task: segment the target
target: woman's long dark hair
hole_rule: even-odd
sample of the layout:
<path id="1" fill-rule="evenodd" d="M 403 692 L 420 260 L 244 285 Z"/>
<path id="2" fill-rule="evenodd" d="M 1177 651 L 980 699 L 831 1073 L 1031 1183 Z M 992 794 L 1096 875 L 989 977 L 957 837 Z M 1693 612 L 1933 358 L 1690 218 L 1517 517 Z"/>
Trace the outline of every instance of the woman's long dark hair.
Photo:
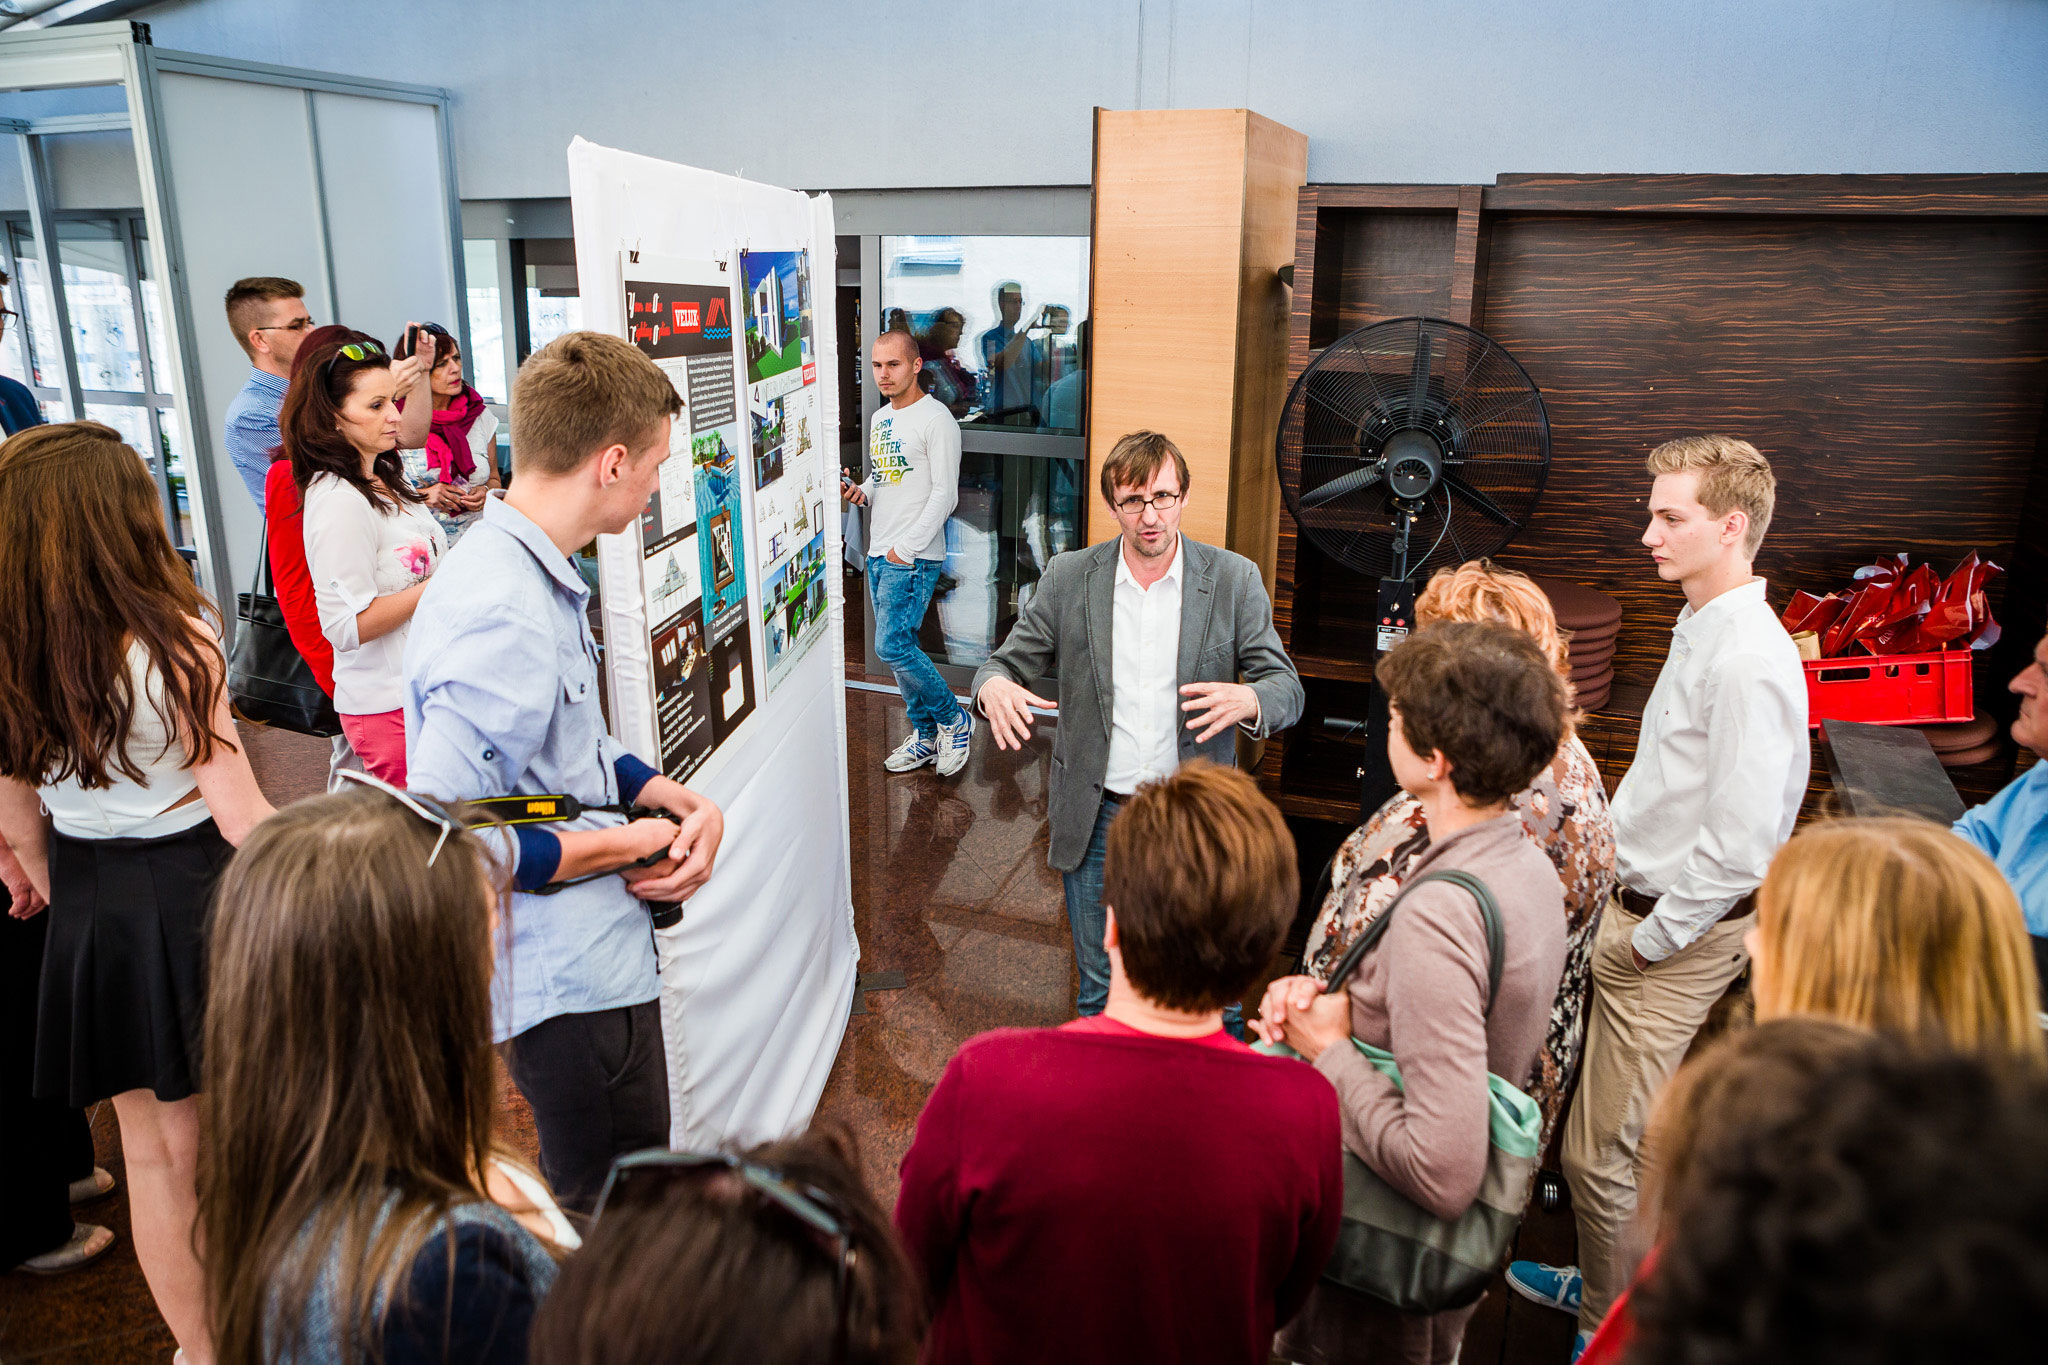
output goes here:
<path id="1" fill-rule="evenodd" d="M 211 725 L 225 672 L 221 651 L 193 622 L 217 617 L 168 538 L 158 489 L 143 461 L 112 428 L 92 421 L 32 427 L 0 443 L 0 689 L 0 774 L 34 785 L 71 778 L 88 788 L 107 788 L 116 773 L 138 783 L 145 774 L 125 749 L 139 703 L 127 658 L 132 643 L 140 641 L 161 679 L 162 719 L 194 767 L 213 758 L 216 744 L 234 744 Z"/>
<path id="2" fill-rule="evenodd" d="M 361 332 L 349 332 L 301 349 L 280 415 L 280 431 L 284 456 L 291 461 L 293 478 L 302 496 L 318 474 L 330 474 L 349 484 L 380 510 L 394 509 L 398 503 L 421 503 L 425 498 L 409 484 L 396 449 L 380 452 L 372 464 L 381 488 L 363 475 L 361 455 L 338 427 L 341 408 L 361 372 L 390 369 L 390 362 L 375 339 Z M 359 361 L 339 354 L 342 347 L 352 342 L 378 348 Z"/>

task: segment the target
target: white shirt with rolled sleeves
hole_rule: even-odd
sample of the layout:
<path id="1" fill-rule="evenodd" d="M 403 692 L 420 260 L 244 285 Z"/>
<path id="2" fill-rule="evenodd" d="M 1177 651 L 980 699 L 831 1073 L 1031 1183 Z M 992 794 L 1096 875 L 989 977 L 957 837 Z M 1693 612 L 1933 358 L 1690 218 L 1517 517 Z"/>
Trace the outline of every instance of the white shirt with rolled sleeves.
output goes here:
<path id="1" fill-rule="evenodd" d="M 1807 786 L 1811 763 L 1805 678 L 1797 649 L 1766 600 L 1766 583 L 1761 578 L 1723 593 L 1695 612 L 1689 605 L 1677 619 L 1669 652 L 1644 714 L 1637 752 L 1612 801 L 1621 883 L 1658 901 L 1632 935 L 1634 948 L 1648 961 L 1661 961 L 1691 944 L 1760 883 L 1772 857 L 1790 836 Z"/>
<path id="2" fill-rule="evenodd" d="M 884 403 L 873 415 L 870 434 L 870 472 L 863 486 L 871 503 L 867 542 L 871 557 L 893 552 L 905 564 L 921 559 L 939 561 L 946 556 L 945 525 L 957 502 L 961 446 L 960 426 L 943 404 L 928 394 L 901 410 Z"/>

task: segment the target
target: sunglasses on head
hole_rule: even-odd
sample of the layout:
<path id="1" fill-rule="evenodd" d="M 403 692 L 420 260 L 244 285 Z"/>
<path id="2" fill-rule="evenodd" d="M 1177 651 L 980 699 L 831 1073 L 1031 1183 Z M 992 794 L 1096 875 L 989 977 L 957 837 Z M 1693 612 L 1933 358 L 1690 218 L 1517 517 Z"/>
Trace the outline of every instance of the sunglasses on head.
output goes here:
<path id="1" fill-rule="evenodd" d="M 345 769 L 338 772 L 337 777 L 367 787 L 385 794 L 428 823 L 439 828 L 440 834 L 426 862 L 428 868 L 434 866 L 451 833 L 466 826 L 429 798 L 417 797 L 365 772 Z"/>
<path id="2" fill-rule="evenodd" d="M 812 1245 L 834 1260 L 836 1320 L 834 1361 L 845 1362 L 848 1354 L 850 1287 L 855 1251 L 851 1217 L 835 1197 L 817 1187 L 796 1182 L 775 1168 L 726 1153 L 691 1153 L 656 1149 L 630 1154 L 615 1160 L 595 1207 L 593 1222 L 601 1222 L 608 1207 L 650 1203 L 671 1185 L 687 1181 L 705 1182 L 730 1174 L 765 1202 L 765 1206 L 788 1217 Z"/>
<path id="3" fill-rule="evenodd" d="M 372 339 L 342 345 L 322 366 L 322 383 L 326 383 L 331 377 L 332 368 L 337 361 L 344 359 L 360 363 L 375 357 L 381 358 L 387 356 L 380 344 Z"/>

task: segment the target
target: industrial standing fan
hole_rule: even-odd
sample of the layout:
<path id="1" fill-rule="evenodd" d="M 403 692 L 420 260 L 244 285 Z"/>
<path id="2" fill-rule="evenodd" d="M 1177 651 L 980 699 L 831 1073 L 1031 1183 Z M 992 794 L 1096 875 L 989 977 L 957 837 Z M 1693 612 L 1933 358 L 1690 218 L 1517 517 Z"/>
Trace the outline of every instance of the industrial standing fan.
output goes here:
<path id="1" fill-rule="evenodd" d="M 1542 396 L 1521 365 L 1501 346 L 1472 328 L 1441 319 L 1404 316 L 1354 331 L 1321 350 L 1291 387 L 1276 436 L 1280 489 L 1303 537 L 1336 563 L 1378 582 L 1375 660 L 1406 634 L 1412 622 L 1415 584 L 1436 568 L 1496 553 L 1527 523 L 1547 478 L 1551 434 Z M 1368 816 L 1395 790 L 1385 753 L 1386 707 L 1382 691 L 1371 689 L 1360 804 Z"/>

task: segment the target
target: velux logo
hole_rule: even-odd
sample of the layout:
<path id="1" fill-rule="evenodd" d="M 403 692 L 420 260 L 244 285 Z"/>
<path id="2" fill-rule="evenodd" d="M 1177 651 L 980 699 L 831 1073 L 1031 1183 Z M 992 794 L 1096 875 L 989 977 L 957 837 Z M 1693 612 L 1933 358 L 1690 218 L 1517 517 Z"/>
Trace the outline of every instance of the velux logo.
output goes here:
<path id="1" fill-rule="evenodd" d="M 680 301 L 672 304 L 672 331 L 676 334 L 699 334 L 699 305 L 694 301 Z"/>

